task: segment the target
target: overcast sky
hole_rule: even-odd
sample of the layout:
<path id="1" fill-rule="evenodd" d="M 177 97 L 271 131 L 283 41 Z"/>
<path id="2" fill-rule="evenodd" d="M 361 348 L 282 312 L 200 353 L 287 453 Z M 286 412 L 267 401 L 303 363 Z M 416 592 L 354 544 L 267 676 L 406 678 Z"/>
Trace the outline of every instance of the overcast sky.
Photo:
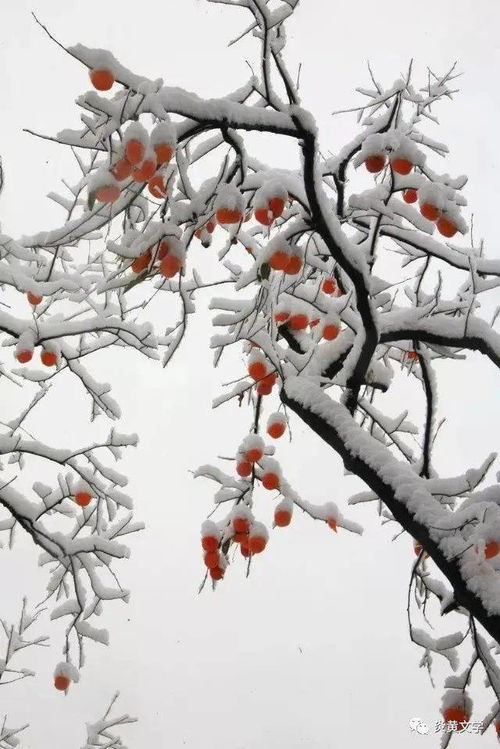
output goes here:
<path id="1" fill-rule="evenodd" d="M 343 531 L 337 535 L 297 513 L 291 527 L 272 532 L 268 551 L 254 562 L 249 580 L 239 559 L 216 590 L 196 594 L 204 572 L 199 550 L 199 525 L 211 508 L 213 486 L 201 479 L 194 481 L 189 471 L 233 452 L 248 427 L 249 414 L 232 403 L 212 413 L 211 400 L 241 364 L 236 358 L 226 370 L 213 371 L 208 343 L 211 323 L 202 297 L 183 350 L 167 371 L 130 353 L 96 359 L 92 372 L 111 383 L 124 411 L 120 431 L 138 431 L 142 441 L 121 466 L 129 476 L 138 518 L 147 521 L 147 531 L 132 541 L 133 557 L 119 568 L 121 583 L 132 590 L 131 604 L 108 604 L 102 622 L 110 629 L 110 648 L 90 644 L 81 683 L 65 698 L 51 687 L 53 666 L 60 658 L 63 627 L 44 623 L 40 631 L 51 635 L 52 649 L 19 658 L 19 665 L 36 668 L 38 677 L 0 690 L 0 716 L 7 711 L 11 724 L 32 723 L 23 744 L 31 749 L 83 746 L 85 721 L 97 719 L 116 688 L 122 691 L 120 708 L 138 716 L 141 722 L 123 732 L 131 748 L 162 747 L 201 749 L 309 749 L 436 746 L 437 737 L 411 735 L 407 721 L 417 715 L 432 726 L 439 717 L 441 666 L 436 670 L 436 691 L 418 665 L 422 653 L 408 641 L 405 598 L 414 554 L 407 534 L 392 544 L 395 527 L 381 527 L 373 506 L 346 509 L 347 498 L 362 486 L 354 477 L 343 477 L 340 460 L 299 424 L 294 423 L 294 444 L 281 446 L 280 457 L 289 482 L 310 502 L 334 501 L 366 530 L 361 538 Z M 48 134 L 79 125 L 74 99 L 89 87 L 86 70 L 48 39 L 30 16 L 32 9 L 62 42 L 107 48 L 135 72 L 198 92 L 203 97 L 219 96 L 241 85 L 250 73 L 244 59 L 256 61 L 256 44 L 250 39 L 228 49 L 225 45 L 248 23 L 243 11 L 195 0 L 166 0 L 152 3 L 61 0 L 17 0 L 1 8 L 0 87 L 2 98 L 2 157 L 6 175 L 0 215 L 3 231 L 15 237 L 58 226 L 62 211 L 44 196 L 77 175 L 69 150 L 22 133 L 23 126 Z M 301 90 L 305 105 L 317 115 L 323 150 L 335 152 L 359 130 L 353 115 L 330 116 L 332 111 L 360 103 L 355 86 L 368 86 L 367 58 L 383 84 L 390 84 L 413 61 L 423 83 L 427 65 L 440 74 L 458 59 L 460 94 L 438 109 L 442 127 L 429 126 L 427 133 L 451 146 L 447 165 L 435 164 L 441 171 L 470 175 L 466 195 L 474 211 L 476 240 L 484 236 L 489 256 L 500 257 L 497 235 L 500 103 L 498 81 L 500 8 L 496 0 L 421 0 L 413 6 L 398 0 L 343 2 L 303 0 L 289 29 L 289 61 L 293 72 L 302 61 Z M 449 418 L 436 444 L 435 465 L 444 476 L 478 465 L 497 446 L 498 378 L 492 367 L 474 355 L 468 362 L 439 367 L 439 415 Z M 53 445 L 80 444 L 106 432 L 108 424 L 87 425 L 88 405 L 74 381 L 62 379 L 29 426 Z M 28 542 L 20 537 L 14 552 L 1 550 L 1 617 L 13 617 L 25 592 L 37 603 L 47 581 Z M 393 414 L 412 403 L 411 416 L 421 425 L 423 398 L 415 383 L 398 374 L 398 397 L 380 400 Z M 254 140 L 259 157 L 282 166 L 298 163 L 291 143 Z M 175 321 L 175 306 L 164 299 L 154 311 L 154 322 L 162 327 Z M 195 250 L 201 272 L 213 272 L 215 250 Z M 4 384 L 2 397 L 8 415 L 15 412 L 18 396 Z M 464 625 L 461 619 L 450 617 L 436 629 L 443 634 Z M 270 523 L 273 503 L 262 495 L 258 512 Z M 36 465 L 24 480 L 27 487 L 47 469 Z M 486 710 L 491 702 L 478 685 L 477 702 Z M 488 312 L 499 303 L 498 293 L 484 302 Z M 480 745 L 492 748 L 496 743 L 491 731 Z M 466 746 L 477 747 L 481 740 L 469 737 Z"/>

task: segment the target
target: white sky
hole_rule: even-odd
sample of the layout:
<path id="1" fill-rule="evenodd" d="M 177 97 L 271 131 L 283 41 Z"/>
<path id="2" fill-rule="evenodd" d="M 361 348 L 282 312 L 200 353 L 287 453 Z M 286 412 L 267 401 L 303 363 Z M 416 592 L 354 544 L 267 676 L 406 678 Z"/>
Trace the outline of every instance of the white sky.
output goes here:
<path id="1" fill-rule="evenodd" d="M 141 723 L 124 731 L 131 748 L 162 746 L 198 749 L 316 749 L 437 745 L 437 739 L 409 734 L 408 719 L 417 715 L 434 726 L 442 694 L 417 667 L 421 652 L 408 641 L 405 598 L 413 555 L 407 535 L 390 544 L 395 529 L 380 526 L 372 506 L 346 510 L 367 529 L 362 539 L 342 531 L 338 536 L 297 513 L 291 528 L 273 531 L 268 551 L 257 560 L 247 581 L 239 559 L 215 593 L 196 594 L 203 572 L 199 549 L 199 525 L 211 508 L 212 485 L 203 480 L 193 481 L 188 471 L 233 451 L 248 426 L 249 413 L 230 405 L 211 413 L 210 401 L 241 364 L 237 359 L 221 372 L 211 370 L 209 316 L 201 303 L 183 350 L 168 371 L 130 354 L 96 359 L 93 372 L 112 383 L 124 415 L 119 430 L 139 432 L 142 441 L 119 468 L 129 474 L 138 518 L 147 521 L 147 531 L 132 541 L 133 556 L 120 570 L 121 583 L 133 591 L 130 605 L 108 604 L 102 622 L 110 629 L 111 647 L 89 645 L 83 678 L 66 699 L 51 687 L 52 667 L 60 658 L 62 626 L 40 627 L 52 638 L 52 649 L 18 658 L 20 665 L 36 668 L 38 677 L 0 690 L 0 716 L 7 711 L 11 725 L 31 721 L 24 747 L 78 747 L 84 743 L 84 723 L 98 718 L 115 689 L 122 690 L 121 709 L 138 716 Z M 2 231 L 16 237 L 58 225 L 61 210 L 43 196 L 77 174 L 67 149 L 21 133 L 24 126 L 48 134 L 79 125 L 74 99 L 89 86 L 86 71 L 49 41 L 29 15 L 32 9 L 62 42 L 109 48 L 125 65 L 139 73 L 213 97 L 240 86 L 249 74 L 244 59 L 256 60 L 251 39 L 227 50 L 225 45 L 247 22 L 244 12 L 195 0 L 167 0 L 151 3 L 60 0 L 18 0 L 1 9 L 0 86 L 2 93 L 2 155 L 6 179 L 1 206 Z M 301 60 L 303 103 L 317 114 L 323 149 L 335 152 L 358 131 L 353 114 L 332 118 L 331 111 L 358 104 L 353 87 L 369 85 L 365 64 L 369 58 L 379 79 L 389 85 L 413 58 L 423 81 L 427 64 L 441 73 L 457 58 L 464 74 L 456 101 L 439 107 L 443 128 L 429 127 L 429 134 L 450 144 L 449 173 L 470 175 L 466 194 L 475 212 L 475 238 L 486 237 L 489 256 L 500 257 L 496 236 L 500 91 L 498 85 L 500 6 L 493 0 L 421 0 L 413 6 L 398 1 L 342 3 L 323 0 L 303 0 L 289 29 L 289 58 L 293 71 Z M 476 355 L 467 363 L 440 367 L 439 415 L 449 416 L 436 445 L 436 464 L 445 476 L 479 464 L 496 445 L 492 416 L 498 413 L 497 374 Z M 294 445 L 280 447 L 280 458 L 291 484 L 312 502 L 335 500 L 345 511 L 347 498 L 360 487 L 355 478 L 342 476 L 341 462 L 300 424 L 294 424 Z M 53 445 L 80 444 L 107 430 L 107 424 L 85 425 L 88 403 L 75 407 L 82 397 L 74 382 L 63 379 L 29 426 Z M 42 597 L 46 576 L 24 538 L 13 552 L 2 551 L 2 616 L 13 616 L 25 591 L 35 603 Z M 412 404 L 412 416 L 421 424 L 423 399 L 416 386 L 403 377 L 393 412 Z M 289 165 L 296 157 L 289 145 L 253 139 L 262 158 Z M 176 309 L 163 298 L 154 320 L 162 325 L 171 324 Z M 214 272 L 214 250 L 197 251 L 200 271 Z M 272 517 L 272 500 L 262 495 L 258 510 L 268 522 Z M 5 411 L 16 408 L 15 392 L 4 384 Z M 449 619 L 437 627 L 441 634 L 463 625 L 461 618 Z M 481 689 L 475 691 L 482 708 L 490 706 Z M 27 488 L 40 474 L 31 473 L 23 478 Z M 498 293 L 486 302 L 489 311 L 499 302 Z M 491 732 L 480 746 L 495 746 Z M 478 747 L 480 739 L 468 738 L 467 747 Z"/>

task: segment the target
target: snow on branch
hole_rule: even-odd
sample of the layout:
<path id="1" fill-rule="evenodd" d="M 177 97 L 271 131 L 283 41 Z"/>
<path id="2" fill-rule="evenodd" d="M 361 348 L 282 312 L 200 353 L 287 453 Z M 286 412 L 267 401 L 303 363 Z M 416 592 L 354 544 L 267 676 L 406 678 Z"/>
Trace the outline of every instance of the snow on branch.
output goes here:
<path id="1" fill-rule="evenodd" d="M 119 691 L 114 696 L 108 708 L 101 719 L 93 723 L 87 723 L 87 740 L 85 746 L 81 749 L 96 749 L 96 747 L 101 747 L 107 749 L 127 749 L 121 738 L 116 732 L 117 728 L 137 722 L 137 718 L 132 718 L 128 714 L 112 717 L 112 711 L 119 696 Z"/>
<path id="2" fill-rule="evenodd" d="M 42 636 L 31 638 L 30 633 L 26 634 L 31 627 L 36 624 L 39 616 L 43 613 L 43 609 L 39 608 L 32 613 L 28 611 L 26 598 L 23 601 L 20 615 L 17 623 L 9 623 L 2 619 L 0 632 L 5 640 L 5 648 L 3 654 L 0 658 L 0 687 L 35 675 L 33 671 L 26 668 L 20 669 L 11 662 L 20 652 L 34 647 L 47 646 L 48 637 Z"/>
<path id="3" fill-rule="evenodd" d="M 7 717 L 6 715 L 0 724 L 0 749 L 12 749 L 21 745 L 19 736 L 28 726 L 27 724 L 19 728 L 13 728 L 6 725 Z"/>
<path id="4" fill-rule="evenodd" d="M 66 48 L 44 27 L 50 38 L 88 70 L 92 87 L 77 98 L 82 127 L 62 130 L 53 140 L 73 150 L 78 174 L 62 194 L 50 194 L 63 213 L 55 229 L 16 239 L 0 236 L 0 277 L 10 304 L 0 314 L 3 351 L 13 353 L 13 366 L 1 363 L 4 387 L 39 388 L 0 435 L 0 451 L 11 471 L 0 489 L 0 504 L 7 513 L 0 526 L 11 544 L 15 527 L 23 529 L 42 550 L 42 563 L 51 564 L 48 598 L 58 602 L 50 616 L 68 620 L 65 664 L 71 664 L 70 651 L 89 639 L 106 645 L 109 633 L 92 620 L 107 599 L 129 599 L 112 566 L 130 553 L 120 538 L 141 529 L 131 515 L 132 500 L 122 492 L 127 480 L 101 457 L 106 450 L 116 459 L 133 440 L 113 433 L 108 440 L 73 451 L 45 445 L 27 433 L 31 413 L 65 374 L 76 378 L 91 400 L 91 420 L 100 414 L 117 421 L 121 412 L 108 383 L 97 382 L 91 371 L 94 354 L 127 348 L 167 365 L 181 351 L 192 316 L 214 314 L 213 364 L 224 371 L 223 386 L 213 399 L 214 408 L 248 408 L 248 428 L 221 457 L 225 469 L 208 463 L 194 473 L 216 483 L 211 516 L 201 527 L 201 553 L 207 579 L 216 587 L 236 561 L 230 551 L 239 548 L 247 574 L 270 542 L 270 533 L 259 517 L 261 492 L 275 500 L 274 531 L 287 527 L 299 510 L 337 533 L 347 530 L 359 536 L 363 528 L 346 514 L 375 501 L 382 523 L 394 523 L 413 538 L 416 560 L 409 568 L 409 590 L 426 622 L 428 602 L 438 602 L 437 615 L 455 610 L 469 618 L 468 632 L 437 639 L 409 619 L 410 638 L 423 650 L 421 665 L 430 670 L 433 655 L 442 654 L 457 673 L 462 640 L 472 640 L 476 659 L 459 686 L 464 691 L 472 668 L 481 663 L 495 692 L 497 685 L 487 650 L 475 630 L 476 621 L 500 643 L 500 497 L 498 483 L 479 489 L 496 457 L 492 454 L 477 470 L 466 466 L 458 477 L 441 477 L 434 447 L 444 423 L 438 400 L 438 360 L 459 366 L 469 351 L 478 351 L 500 368 L 498 313 L 489 321 L 482 314 L 481 299 L 499 286 L 500 264 L 475 243 L 463 190 L 468 178 L 444 172 L 448 147 L 426 129 L 438 124 L 437 111 L 456 94 L 456 65 L 440 73 L 429 70 L 421 82 L 413 67 L 384 87 L 369 67 L 370 83 L 357 89 L 362 103 L 342 110 L 357 115 L 349 141 L 325 158 L 315 117 L 301 105 L 298 82 L 285 61 L 286 21 L 301 8 L 297 0 L 210 0 L 246 11 L 246 22 L 233 44 L 250 33 L 257 44 L 252 78 L 225 97 L 210 99 L 135 73 L 109 51 L 78 45 Z M 277 439 L 294 436 L 296 417 L 318 435 L 367 486 L 344 501 L 326 486 L 323 504 L 312 504 L 289 482 Z M 263 132 L 270 142 L 284 135 L 297 150 L 301 166 L 289 170 L 260 162 L 247 135 Z M 52 485 L 35 484 L 29 497 L 16 487 L 17 471 L 39 458 L 59 471 Z M 391 409 L 390 400 L 405 375 L 417 396 L 403 413 Z M 152 330 L 150 310 L 170 297 L 169 316 L 160 331 Z M 198 252 L 211 253 L 213 273 L 202 282 L 197 266 Z M 461 271 L 455 290 L 443 292 L 448 267 Z M 388 257 L 402 269 L 396 280 L 386 273 Z M 215 298 L 204 307 L 204 290 L 214 288 Z M 437 567 L 445 581 L 433 577 L 431 564 Z M 36 350 L 42 365 L 31 364 Z M 413 413 L 423 403 L 422 418 Z"/>

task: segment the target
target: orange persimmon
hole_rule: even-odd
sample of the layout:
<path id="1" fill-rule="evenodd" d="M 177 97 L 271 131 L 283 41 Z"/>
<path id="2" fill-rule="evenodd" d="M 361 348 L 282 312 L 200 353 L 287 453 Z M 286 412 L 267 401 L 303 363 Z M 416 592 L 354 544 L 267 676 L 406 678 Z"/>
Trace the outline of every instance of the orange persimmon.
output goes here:
<path id="1" fill-rule="evenodd" d="M 150 193 L 153 197 L 157 199 L 163 199 L 166 195 L 166 187 L 162 175 L 156 175 L 149 179 L 148 185 L 148 189 Z"/>
<path id="2" fill-rule="evenodd" d="M 391 159 L 391 163 L 393 170 L 397 173 L 401 175 L 408 175 L 411 171 L 413 167 L 413 164 L 409 159 L 396 157 Z"/>
<path id="3" fill-rule="evenodd" d="M 403 199 L 406 203 L 411 204 L 416 202 L 418 198 L 417 190 L 410 188 L 403 191 Z"/>
<path id="4" fill-rule="evenodd" d="M 31 292 L 27 292 L 27 297 L 29 302 L 32 306 L 36 306 L 42 302 L 43 298 L 44 297 L 35 294 Z"/>
<path id="5" fill-rule="evenodd" d="M 276 526 L 281 527 L 285 527 L 289 525 L 291 521 L 292 515 L 290 510 L 284 509 L 276 509 L 274 516 L 274 521 Z"/>
<path id="6" fill-rule="evenodd" d="M 70 680 L 67 676 L 61 675 L 56 675 L 54 678 L 54 685 L 57 690 L 61 691 L 65 691 L 69 688 L 70 684 Z"/>
<path id="7" fill-rule="evenodd" d="M 242 516 L 234 517 L 232 522 L 234 531 L 238 534 L 248 534 L 250 527 L 250 523 L 247 517 Z"/>
<path id="8" fill-rule="evenodd" d="M 141 255 L 135 258 L 131 266 L 132 271 L 137 274 L 143 272 L 149 265 L 151 261 L 152 257 L 152 253 L 150 249 Z"/>
<path id="9" fill-rule="evenodd" d="M 213 551 L 209 551 L 204 554 L 204 563 L 207 568 L 211 569 L 217 567 L 220 559 L 220 556 L 218 550 Z"/>
<path id="10" fill-rule="evenodd" d="M 121 158 L 112 166 L 110 170 L 117 181 L 122 181 L 130 177 L 132 173 L 132 166 L 127 159 Z"/>
<path id="11" fill-rule="evenodd" d="M 327 278 L 323 281 L 322 286 L 322 290 L 324 294 L 330 295 L 334 294 L 336 290 L 336 283 L 334 279 L 330 278 Z"/>
<path id="12" fill-rule="evenodd" d="M 140 183 L 145 182 L 152 179 L 155 173 L 157 164 L 155 158 L 146 158 L 142 163 L 134 168 L 132 174 L 134 181 Z"/>
<path id="13" fill-rule="evenodd" d="M 214 535 L 210 534 L 202 536 L 201 543 L 203 550 L 207 552 L 213 552 L 217 551 L 219 543 L 218 538 Z"/>
<path id="14" fill-rule="evenodd" d="M 262 485 L 268 490 L 275 490 L 279 488 L 280 482 L 278 474 L 272 471 L 266 471 L 262 477 Z"/>
<path id="15" fill-rule="evenodd" d="M 89 491 L 77 491 L 74 496 L 75 502 L 78 506 L 85 507 L 89 505 L 91 501 L 92 497 Z"/>
<path id="16" fill-rule="evenodd" d="M 308 326 L 309 322 L 307 315 L 301 313 L 290 316 L 288 323 L 290 329 L 295 331 L 304 330 Z"/>
<path id="17" fill-rule="evenodd" d="M 277 270 L 285 270 L 288 265 L 290 260 L 290 256 L 286 252 L 277 250 L 273 253 L 269 259 L 268 263 L 272 269 Z"/>
<path id="18" fill-rule="evenodd" d="M 364 162 L 367 170 L 371 173 L 378 173 L 384 168 L 386 159 L 384 154 L 374 154 L 367 157 Z"/>
<path id="19" fill-rule="evenodd" d="M 440 234 L 448 238 L 453 237 L 457 233 L 458 229 L 456 225 L 449 219 L 444 216 L 440 216 L 437 221 L 437 228 Z"/>
<path id="20" fill-rule="evenodd" d="M 434 204 L 427 202 L 423 202 L 420 207 L 420 212 L 422 216 L 433 222 L 435 222 L 439 218 L 440 214 L 440 210 Z"/>
<path id="21" fill-rule="evenodd" d="M 176 256 L 171 254 L 167 254 L 162 260 L 160 264 L 159 271 L 164 277 L 169 279 L 175 277 L 180 271 L 182 267 L 182 263 L 180 259 Z"/>
<path id="22" fill-rule="evenodd" d="M 23 364 L 27 363 L 31 360 L 33 355 L 33 351 L 28 349 L 24 349 L 26 350 L 21 350 L 16 353 L 15 357 L 19 363 Z"/>
<path id="23" fill-rule="evenodd" d="M 56 352 L 50 350 L 44 349 L 41 354 L 41 361 L 45 366 L 50 367 L 56 366 L 58 357 Z"/>
<path id="24" fill-rule="evenodd" d="M 128 140 L 125 146 L 125 155 L 130 164 L 134 166 L 141 164 L 144 159 L 146 149 L 143 142 L 135 138 L 130 138 L 132 139 Z"/>
<path id="25" fill-rule="evenodd" d="M 336 339 L 340 331 L 339 327 L 333 324 L 326 324 L 323 329 L 322 338 L 328 341 L 332 341 L 332 340 Z"/>
<path id="26" fill-rule="evenodd" d="M 302 268 L 303 264 L 303 258 L 299 255 L 292 255 L 289 259 L 287 264 L 284 270 L 286 274 L 291 275 L 295 275 L 299 273 Z"/>
<path id="27" fill-rule="evenodd" d="M 286 423 L 283 421 L 275 421 L 277 422 L 271 423 L 267 426 L 267 432 L 273 439 L 277 439 L 281 437 L 285 433 L 286 427 Z"/>
<path id="28" fill-rule="evenodd" d="M 92 83 L 95 88 L 100 91 L 106 91 L 111 89 L 115 81 L 115 77 L 111 71 L 107 69 L 93 69 L 89 71 L 89 76 Z"/>
<path id="29" fill-rule="evenodd" d="M 161 165 L 170 162 L 174 152 L 173 148 L 170 144 L 166 143 L 159 143 L 154 145 L 154 149 L 157 159 L 158 164 Z"/>
<path id="30" fill-rule="evenodd" d="M 112 203 L 116 201 L 120 196 L 120 190 L 118 186 L 113 184 L 108 185 L 103 185 L 96 190 L 95 197 L 98 202 L 107 203 Z"/>
<path id="31" fill-rule="evenodd" d="M 216 213 L 216 217 L 218 222 L 223 225 L 226 224 L 236 224 L 243 220 L 242 214 L 239 209 L 219 208 Z"/>
<path id="32" fill-rule="evenodd" d="M 251 474 L 252 470 L 252 464 L 247 461 L 241 461 L 237 463 L 236 470 L 239 476 L 243 477 L 247 477 Z"/>
<path id="33" fill-rule="evenodd" d="M 281 216 L 284 210 L 285 206 L 285 200 L 280 197 L 274 197 L 269 200 L 269 209 L 275 219 Z"/>

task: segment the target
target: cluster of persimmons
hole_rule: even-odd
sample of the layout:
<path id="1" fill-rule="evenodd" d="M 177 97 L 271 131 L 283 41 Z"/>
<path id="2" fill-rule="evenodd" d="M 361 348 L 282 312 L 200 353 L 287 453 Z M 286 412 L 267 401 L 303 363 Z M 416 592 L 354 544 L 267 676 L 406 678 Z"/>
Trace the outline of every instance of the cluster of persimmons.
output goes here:
<path id="1" fill-rule="evenodd" d="M 153 199 L 162 200 L 167 196 L 166 170 L 175 153 L 176 139 L 174 126 L 165 122 L 156 125 L 150 134 L 139 122 L 132 122 L 124 133 L 119 153 L 115 154 L 108 168 L 100 171 L 92 187 L 92 196 L 98 203 L 111 204 L 119 200 L 124 190 L 132 183 L 146 186 Z M 224 526 L 207 520 L 202 526 L 201 541 L 204 563 L 212 580 L 219 581 L 225 574 L 229 544 L 237 544 L 244 558 L 262 553 L 267 546 L 269 535 L 266 526 L 254 518 L 251 508 L 242 501 L 236 504 Z M 293 200 L 279 182 L 273 180 L 254 194 L 251 207 L 245 205 L 241 195 L 225 200 L 222 194 L 216 199 L 211 216 L 194 233 L 199 239 L 212 234 L 218 224 L 224 227 L 240 225 L 253 218 L 264 227 L 271 227 Z M 281 492 L 283 480 L 279 463 L 267 455 L 264 440 L 257 434 L 251 433 L 243 440 L 236 455 L 235 468 L 238 476 L 252 483 L 259 481 L 265 490 Z M 151 268 L 169 280 L 182 272 L 184 256 L 168 238 L 164 238 L 134 259 L 128 267 L 137 275 Z M 273 312 L 276 325 L 286 326 L 293 332 L 312 330 L 321 324 L 321 338 L 332 342 L 340 333 L 340 319 L 310 317 L 302 310 L 287 309 L 281 305 Z M 299 246 L 290 244 L 282 237 L 277 237 L 269 243 L 264 260 L 272 270 L 291 276 L 301 273 L 304 262 L 303 251 Z M 403 190 L 403 200 L 410 205 L 419 201 L 422 216 L 435 223 L 439 232 L 447 238 L 453 237 L 459 228 L 448 213 L 411 186 Z M 259 397 L 269 395 L 278 380 L 278 375 L 257 345 L 249 344 L 248 373 Z M 371 174 L 380 173 L 389 164 L 393 172 L 402 176 L 409 175 L 416 166 L 410 159 L 396 151 L 389 154 L 382 152 L 369 154 L 363 162 Z M 293 503 L 285 494 L 274 511 L 274 526 L 286 528 L 292 521 Z M 461 726 L 470 719 L 470 712 L 463 703 L 443 707 L 444 720 Z M 268 419 L 266 430 L 269 437 L 275 440 L 282 438 L 288 428 L 284 413 L 274 412 Z M 115 83 L 113 72 L 107 69 L 94 69 L 89 71 L 92 83 L 98 91 L 109 91 Z M 57 690 L 67 691 L 73 678 L 69 664 L 59 664 L 54 675 L 54 685 Z M 321 291 L 328 296 L 342 296 L 335 277 L 327 276 L 321 281 Z M 42 347 L 41 360 L 46 367 L 57 366 L 59 353 L 47 344 Z M 85 508 L 92 502 L 92 493 L 86 488 L 78 488 L 72 498 L 78 506 Z M 32 360 L 33 348 L 17 346 L 15 356 L 20 363 L 25 364 Z M 484 556 L 488 559 L 500 553 L 500 544 L 491 540 L 484 548 Z M 30 291 L 27 296 L 30 304 L 36 308 L 44 299 Z M 332 515 L 324 518 L 329 527 L 337 533 L 339 519 Z M 427 556 L 421 544 L 415 540 L 414 549 L 417 556 Z M 406 356 L 415 362 L 419 359 L 416 351 L 409 351 Z M 494 725 L 500 736 L 500 720 Z"/>
<path id="2" fill-rule="evenodd" d="M 410 205 L 419 201 L 420 213 L 431 222 L 435 222 L 438 230 L 441 234 L 447 238 L 452 238 L 459 230 L 459 228 L 451 215 L 447 214 L 446 210 L 435 204 L 432 200 L 425 197 L 425 189 L 424 196 L 419 200 L 418 190 L 413 188 L 408 188 L 403 191 L 403 200 Z M 406 155 L 398 154 L 397 150 L 392 152 L 389 158 L 390 167 L 394 173 L 404 176 L 410 175 L 416 165 Z M 388 159 L 385 151 L 368 155 L 364 161 L 366 168 L 370 173 L 375 174 L 380 173 L 387 165 Z"/>

